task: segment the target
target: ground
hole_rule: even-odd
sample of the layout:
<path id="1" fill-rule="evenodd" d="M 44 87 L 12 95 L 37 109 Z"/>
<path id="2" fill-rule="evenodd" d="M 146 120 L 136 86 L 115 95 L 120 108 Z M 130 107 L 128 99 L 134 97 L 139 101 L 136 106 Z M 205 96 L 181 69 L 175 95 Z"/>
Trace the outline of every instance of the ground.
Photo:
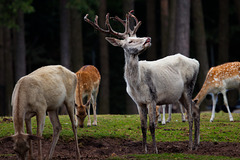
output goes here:
<path id="1" fill-rule="evenodd" d="M 136 142 L 129 140 L 118 139 L 106 138 L 99 139 L 91 138 L 85 139 L 79 139 L 80 152 L 82 159 L 89 159 L 94 160 L 101 159 L 105 159 L 109 157 L 118 155 L 138 154 L 142 154 L 142 142 Z M 218 155 L 232 157 L 240 157 L 240 143 L 206 142 L 201 142 L 200 147 L 197 149 L 199 150 L 191 151 L 188 150 L 188 142 L 187 141 L 183 142 L 158 142 L 157 145 L 159 153 L 184 153 L 188 154 L 209 155 Z M 61 159 L 68 160 L 75 159 L 75 143 L 72 141 L 68 142 L 64 142 L 59 140 L 56 147 L 53 159 Z M 8 142 L 0 145 L 0 159 L 6 160 L 9 159 L 17 159 L 12 148 L 12 143 Z M 43 153 L 46 154 L 50 146 L 50 140 L 43 140 Z M 34 157 L 37 157 L 37 151 L 36 144 L 34 141 Z M 151 142 L 148 145 L 148 150 L 151 151 Z M 10 156 L 2 156 L 8 154 Z"/>

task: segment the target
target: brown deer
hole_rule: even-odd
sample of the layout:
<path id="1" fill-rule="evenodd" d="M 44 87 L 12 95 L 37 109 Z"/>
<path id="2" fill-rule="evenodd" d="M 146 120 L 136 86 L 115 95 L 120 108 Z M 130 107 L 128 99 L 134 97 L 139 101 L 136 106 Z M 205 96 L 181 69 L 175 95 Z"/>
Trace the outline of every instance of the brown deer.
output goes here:
<path id="1" fill-rule="evenodd" d="M 228 110 L 229 116 L 230 121 L 234 121 L 228 105 L 228 102 L 226 94 L 227 90 L 233 89 L 237 89 L 240 90 L 240 62 L 230 62 L 214 67 L 210 68 L 210 69 L 207 74 L 205 81 L 201 89 L 197 95 L 193 100 L 194 101 L 197 108 L 199 108 L 200 105 L 204 99 L 205 99 L 206 95 L 211 93 L 212 97 L 213 106 L 212 109 L 212 115 L 210 119 L 210 122 L 214 122 L 213 121 L 215 117 L 215 110 L 217 101 L 218 93 L 222 93 L 224 100 L 224 104 Z"/>
<path id="2" fill-rule="evenodd" d="M 189 113 L 188 119 L 189 125 L 189 148 L 192 149 L 199 144 L 199 129 L 200 125 L 199 123 L 200 119 L 198 110 L 194 110 L 195 130 L 195 144 L 193 147 L 192 138 L 192 130 L 193 124 L 191 98 L 193 90 L 199 69 L 199 64 L 197 60 L 188 58 L 180 54 L 172 55 L 156 61 L 139 61 L 138 56 L 144 51 L 151 46 L 151 37 L 144 37 L 140 38 L 136 36 L 136 33 L 141 24 L 131 11 L 126 16 L 126 20 L 123 20 L 116 16 L 115 19 L 125 26 L 125 33 L 120 33 L 113 30 L 109 22 L 109 14 L 106 15 L 106 22 L 105 22 L 107 29 L 102 29 L 98 24 L 98 17 L 96 16 L 94 23 L 88 19 L 87 15 L 83 18 L 96 29 L 102 32 L 111 34 L 119 38 L 119 39 L 111 37 L 106 37 L 107 41 L 114 46 L 122 47 L 124 51 L 125 61 L 124 77 L 127 85 L 127 92 L 136 104 L 137 106 L 141 121 L 141 126 L 143 138 L 143 147 L 146 154 L 147 152 L 146 138 L 147 126 L 147 113 L 149 116 L 149 126 L 152 137 L 154 152 L 158 154 L 155 138 L 156 105 L 171 104 L 178 102 L 179 99 Z M 129 26 L 129 18 L 133 18 L 136 23 L 132 30 Z"/>
<path id="3" fill-rule="evenodd" d="M 9 137 L 3 139 L 0 141 L 5 141 L 12 140 L 14 143 L 14 148 L 13 148 L 19 159 L 25 160 L 27 156 L 27 151 L 29 151 L 29 159 L 33 159 L 32 154 L 33 150 L 31 140 L 38 140 L 38 159 L 43 159 L 42 152 L 42 145 L 41 141 L 42 137 L 42 133 L 44 128 L 46 113 L 47 112 L 53 127 L 53 131 L 52 142 L 51 147 L 45 159 L 51 159 L 53 155 L 57 141 L 58 141 L 59 135 L 62 128 L 58 116 L 58 109 L 63 105 L 65 105 L 67 109 L 72 125 L 76 146 L 76 158 L 79 159 L 80 155 L 78 144 L 77 133 L 74 114 L 74 100 L 75 92 L 77 81 L 76 75 L 72 72 L 65 68 L 59 65 L 54 66 L 46 66 L 38 69 L 28 75 L 25 76 L 20 79 L 15 86 L 12 96 L 13 117 L 13 121 L 15 132 L 15 134 Z M 32 135 L 31 120 L 32 116 L 36 116 L 37 122 L 37 136 Z M 24 121 L 25 121 L 27 133 L 24 133 Z"/>
<path id="4" fill-rule="evenodd" d="M 75 102 L 77 106 L 77 112 L 76 114 L 79 126 L 80 127 L 82 128 L 84 125 L 84 120 L 87 115 L 86 108 L 88 112 L 88 121 L 87 126 L 91 126 L 90 111 L 90 101 L 91 103 L 93 108 L 94 120 L 93 125 L 96 126 L 97 126 L 97 113 L 96 115 L 97 96 L 98 94 L 101 77 L 99 72 L 97 68 L 91 65 L 88 65 L 84 66 L 76 73 L 78 81 L 76 89 L 76 93 Z M 83 103 L 83 99 L 86 97 L 86 99 L 87 97 L 86 104 Z"/>

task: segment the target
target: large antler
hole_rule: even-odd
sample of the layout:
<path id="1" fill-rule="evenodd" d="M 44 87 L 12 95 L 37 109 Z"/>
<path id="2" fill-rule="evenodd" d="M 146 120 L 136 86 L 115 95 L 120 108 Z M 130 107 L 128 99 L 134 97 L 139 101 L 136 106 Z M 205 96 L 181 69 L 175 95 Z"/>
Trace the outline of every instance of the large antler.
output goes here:
<path id="1" fill-rule="evenodd" d="M 129 31 L 127 32 L 129 35 L 130 36 L 136 36 L 136 33 L 141 24 L 141 21 L 137 21 L 139 20 L 135 17 L 137 16 L 135 16 L 131 13 L 135 11 L 133 10 L 132 10 L 127 14 L 126 15 L 126 19 L 125 21 L 120 18 L 117 16 L 114 17 L 114 19 L 118 21 L 124 25 L 125 26 L 125 30 Z M 129 19 L 129 15 L 133 18 L 134 18 L 136 24 L 133 29 L 132 31 L 130 28 Z M 126 22 L 129 24 L 124 23 Z"/>
<path id="2" fill-rule="evenodd" d="M 123 20 L 117 16 L 113 17 L 115 18 L 112 18 L 118 21 L 122 24 L 123 24 L 125 28 L 125 32 L 124 33 L 120 33 L 113 30 L 109 22 L 109 13 L 107 13 L 106 18 L 105 24 L 107 27 L 107 29 L 102 29 L 98 24 L 98 17 L 96 14 L 95 20 L 94 22 L 90 21 L 87 17 L 88 17 L 88 13 L 84 18 L 84 20 L 90 24 L 96 29 L 102 32 L 106 33 L 111 34 L 120 38 L 124 38 L 123 39 L 130 36 L 136 36 L 136 33 L 141 24 L 141 21 L 137 21 L 139 20 L 132 14 L 133 10 L 126 14 L 126 20 Z M 136 25 L 133 30 L 130 29 L 129 22 L 129 16 L 133 17 L 135 19 Z"/>

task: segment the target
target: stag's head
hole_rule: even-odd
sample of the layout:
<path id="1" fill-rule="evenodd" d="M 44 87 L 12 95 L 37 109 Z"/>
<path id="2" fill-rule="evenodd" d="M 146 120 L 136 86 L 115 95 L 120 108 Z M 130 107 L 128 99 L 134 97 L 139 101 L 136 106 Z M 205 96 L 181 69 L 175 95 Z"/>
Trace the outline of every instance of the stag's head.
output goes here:
<path id="1" fill-rule="evenodd" d="M 118 37 L 118 39 L 113 37 L 106 37 L 106 40 L 111 44 L 114 46 L 118 46 L 123 48 L 125 52 L 126 53 L 130 55 L 138 55 L 151 46 L 151 38 L 149 37 L 141 37 L 141 38 L 136 36 L 136 33 L 141 24 L 141 21 L 137 21 L 139 20 L 131 13 L 134 11 L 130 11 L 127 15 L 126 13 L 126 19 L 124 20 L 121 19 L 117 16 L 116 15 L 113 19 L 117 20 L 118 21 L 124 26 L 125 30 L 125 32 L 123 33 L 117 32 L 113 30 L 109 22 L 109 12 L 106 16 L 106 20 L 105 22 L 107 29 L 102 29 L 98 24 L 98 17 L 97 15 L 94 22 L 91 21 L 87 18 L 88 14 L 84 17 L 84 20 L 93 26 L 93 27 L 101 32 L 107 33 L 112 35 Z M 130 28 L 129 21 L 130 18 L 134 18 L 136 24 L 133 28 L 133 30 Z"/>
<path id="2" fill-rule="evenodd" d="M 78 105 L 76 106 L 76 110 L 77 112 L 76 113 L 78 125 L 81 129 L 82 128 L 84 127 L 84 121 L 87 115 L 86 108 L 90 105 L 90 101 L 89 100 L 86 104 Z"/>

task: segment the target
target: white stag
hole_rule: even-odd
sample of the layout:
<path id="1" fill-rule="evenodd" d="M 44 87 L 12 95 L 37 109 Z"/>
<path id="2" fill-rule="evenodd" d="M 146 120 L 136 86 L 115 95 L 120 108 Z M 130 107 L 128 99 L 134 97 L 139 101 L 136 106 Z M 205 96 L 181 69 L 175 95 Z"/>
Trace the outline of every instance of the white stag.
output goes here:
<path id="1" fill-rule="evenodd" d="M 84 120 L 87 115 L 86 108 L 88 112 L 88 121 L 87 126 L 91 126 L 90 111 L 90 101 L 91 103 L 93 108 L 94 120 L 93 125 L 96 126 L 97 124 L 97 113 L 96 115 L 97 96 L 98 94 L 101 77 L 99 72 L 97 68 L 91 65 L 88 65 L 84 66 L 76 73 L 78 81 L 76 91 L 76 95 L 75 100 L 77 107 L 77 112 L 76 114 L 79 126 L 79 127 L 83 128 L 84 124 Z M 83 104 L 83 100 L 86 96 L 86 99 L 87 97 L 86 104 Z"/>
<path id="2" fill-rule="evenodd" d="M 180 100 L 189 113 L 188 119 L 189 125 L 189 145 L 190 149 L 193 149 L 192 134 L 193 121 L 192 114 L 192 103 L 191 98 L 197 76 L 198 75 L 199 65 L 198 61 L 186 57 L 180 54 L 173 55 L 156 61 L 139 61 L 138 56 L 151 45 L 151 38 L 145 37 L 140 38 L 135 35 L 141 23 L 130 11 L 126 16 L 126 20 L 123 20 L 116 16 L 115 19 L 123 24 L 125 28 L 125 32 L 121 33 L 114 31 L 109 24 L 109 14 L 106 15 L 106 23 L 107 28 L 106 30 L 99 27 L 98 22 L 98 17 L 95 18 L 95 23 L 89 20 L 86 15 L 84 19 L 98 30 L 105 33 L 109 33 L 121 39 L 117 39 L 112 37 L 106 37 L 107 41 L 114 46 L 118 46 L 123 48 L 125 57 L 125 69 L 124 76 L 127 86 L 127 92 L 136 104 L 137 106 L 141 121 L 141 126 L 143 137 L 143 147 L 146 154 L 147 152 L 146 138 L 147 126 L 147 113 L 149 116 L 149 126 L 152 137 L 154 152 L 158 154 L 155 138 L 156 105 L 169 104 L 175 103 Z M 197 139 L 199 139 L 199 113 L 197 112 L 195 120 L 196 127 L 195 132 L 195 144 L 199 142 Z M 129 26 L 129 19 L 130 17 L 134 18 L 136 24 L 132 31 Z"/>
<path id="3" fill-rule="evenodd" d="M 204 99 L 205 99 L 206 95 L 211 93 L 212 97 L 213 106 L 212 109 L 212 115 L 209 122 L 213 122 L 213 121 L 215 117 L 215 110 L 217 101 L 218 93 L 222 93 L 224 100 L 224 104 L 228 110 L 229 116 L 230 121 L 233 121 L 233 118 L 229 108 L 228 102 L 226 94 L 227 90 L 233 89 L 237 89 L 240 90 L 240 62 L 230 62 L 214 67 L 212 67 L 208 72 L 204 83 L 201 89 L 197 95 L 193 100 L 194 101 L 197 108 L 199 108 L 200 105 Z"/>
<path id="4" fill-rule="evenodd" d="M 42 133 L 44 128 L 46 113 L 47 112 L 53 127 L 53 131 L 52 142 L 51 147 L 45 159 L 51 159 L 53 155 L 55 147 L 59 137 L 60 132 L 62 128 L 58 116 L 58 110 L 63 104 L 66 106 L 72 125 L 72 129 L 74 133 L 74 139 L 75 137 L 77 159 L 81 158 L 78 146 L 77 133 L 76 124 L 74 114 L 74 98 L 77 81 L 76 74 L 63 67 L 59 65 L 54 66 L 46 66 L 39 69 L 21 78 L 16 84 L 12 95 L 13 119 L 15 134 L 11 136 L 4 139 L 3 141 L 12 140 L 14 143 L 14 150 L 17 154 L 18 158 L 24 160 L 27 156 L 27 151 L 29 151 L 29 159 L 33 158 L 32 155 L 32 144 L 31 140 L 38 140 L 38 159 L 43 159 L 42 152 L 42 145 L 41 141 L 42 137 Z M 36 115 L 37 122 L 37 136 L 32 135 L 31 118 Z M 27 135 L 24 131 L 24 120 L 26 124 Z"/>

